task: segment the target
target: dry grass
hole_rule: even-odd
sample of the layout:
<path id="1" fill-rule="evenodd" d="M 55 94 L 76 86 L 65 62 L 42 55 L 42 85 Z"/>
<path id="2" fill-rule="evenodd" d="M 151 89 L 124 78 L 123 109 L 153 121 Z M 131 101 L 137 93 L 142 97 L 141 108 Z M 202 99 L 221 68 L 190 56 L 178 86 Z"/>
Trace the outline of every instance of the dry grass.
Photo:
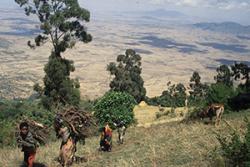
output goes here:
<path id="1" fill-rule="evenodd" d="M 98 152 L 97 150 L 99 142 L 99 138 L 97 137 L 90 138 L 86 140 L 86 145 L 78 145 L 77 155 L 86 157 L 88 161 L 84 163 L 72 165 L 74 167 L 82 167 L 86 166 L 91 167 L 103 166 L 116 167 L 129 167 L 133 166 L 137 167 L 144 166 L 162 167 L 169 166 L 190 167 L 201 166 L 210 166 L 210 160 L 209 156 L 213 150 L 218 144 L 214 132 L 229 134 L 229 130 L 228 125 L 224 122 L 222 122 L 221 126 L 216 128 L 212 125 L 199 122 L 191 124 L 184 124 L 176 122 L 154 125 L 149 128 L 139 127 L 133 127 L 129 128 L 125 137 L 125 143 L 119 146 L 116 142 L 117 136 L 116 132 L 114 133 L 113 144 L 113 148 L 112 152 Z M 50 143 L 46 146 L 40 147 L 38 152 L 36 161 L 45 164 L 50 167 L 55 167 L 59 164 L 55 160 L 58 154 L 60 142 L 59 141 Z M 0 167 L 15 167 L 22 163 L 22 154 L 18 148 L 6 148 L 0 150 Z M 243 114 L 250 118 L 250 114 L 248 113 L 241 114 L 235 113 L 235 114 L 226 116 L 227 122 L 235 128 L 241 131 L 245 129 L 245 126 L 242 126 L 244 117 Z"/>
<path id="2" fill-rule="evenodd" d="M 143 105 L 137 105 L 134 109 L 134 114 L 138 124 L 136 125 L 139 127 L 149 127 L 152 125 L 162 124 L 164 123 L 171 122 L 180 121 L 184 119 L 184 117 L 188 111 L 187 109 L 183 107 L 177 108 L 172 112 L 170 107 L 165 107 L 151 106 L 145 104 Z M 157 117 L 157 115 L 160 115 L 160 117 Z"/>

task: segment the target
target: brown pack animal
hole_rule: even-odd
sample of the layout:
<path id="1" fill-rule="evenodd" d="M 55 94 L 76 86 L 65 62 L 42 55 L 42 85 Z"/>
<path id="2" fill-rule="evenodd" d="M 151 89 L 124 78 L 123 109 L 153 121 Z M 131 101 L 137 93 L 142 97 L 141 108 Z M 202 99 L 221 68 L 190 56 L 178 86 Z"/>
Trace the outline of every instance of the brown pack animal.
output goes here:
<path id="1" fill-rule="evenodd" d="M 211 121 L 211 123 L 214 116 L 216 117 L 215 124 L 215 125 L 219 125 L 221 120 L 222 115 L 224 111 L 224 105 L 222 104 L 212 104 L 210 105 L 204 110 L 198 113 L 198 116 L 202 119 L 207 118 L 205 117 L 209 117 L 210 121 Z"/>

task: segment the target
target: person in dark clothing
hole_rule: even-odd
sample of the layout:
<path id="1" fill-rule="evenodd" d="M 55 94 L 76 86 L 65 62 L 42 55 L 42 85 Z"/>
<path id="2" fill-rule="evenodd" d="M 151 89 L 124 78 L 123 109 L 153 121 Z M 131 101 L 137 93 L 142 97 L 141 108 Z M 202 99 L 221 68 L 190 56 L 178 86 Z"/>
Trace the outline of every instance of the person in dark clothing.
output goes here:
<path id="1" fill-rule="evenodd" d="M 29 130 L 29 126 L 27 122 L 22 122 L 19 126 L 19 130 L 20 130 L 19 134 L 17 138 L 17 143 L 19 148 L 20 147 L 22 148 L 22 152 L 24 152 L 24 162 L 25 166 L 29 167 L 33 167 L 33 165 L 35 158 L 36 153 L 38 145 L 38 143 L 33 137 L 33 136 Z"/>

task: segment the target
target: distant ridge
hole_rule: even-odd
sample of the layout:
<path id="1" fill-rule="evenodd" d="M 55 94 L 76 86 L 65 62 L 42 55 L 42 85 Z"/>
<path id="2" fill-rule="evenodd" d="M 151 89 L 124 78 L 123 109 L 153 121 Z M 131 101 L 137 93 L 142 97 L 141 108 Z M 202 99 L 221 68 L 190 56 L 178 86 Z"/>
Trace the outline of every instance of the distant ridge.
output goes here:
<path id="1" fill-rule="evenodd" d="M 142 11 L 135 12 L 135 16 L 137 15 L 139 21 L 143 23 L 151 24 L 166 25 L 183 25 L 195 23 L 195 18 L 189 16 L 181 12 L 173 10 L 157 9 L 156 10 Z"/>
<path id="2" fill-rule="evenodd" d="M 173 10 L 157 9 L 155 10 L 150 10 L 138 11 L 124 12 L 124 14 L 128 14 L 130 15 L 143 17 L 147 18 L 145 17 L 154 18 L 185 18 L 188 16 L 186 15 L 185 14 L 178 11 Z"/>
<path id="3" fill-rule="evenodd" d="M 144 12 L 144 15 L 147 15 L 157 17 L 185 17 L 186 15 L 180 12 L 172 10 L 158 9 L 157 10 L 147 11 Z"/>
<path id="4" fill-rule="evenodd" d="M 230 33 L 237 34 L 250 34 L 250 26 L 244 26 L 238 23 L 232 22 L 223 22 L 221 23 L 199 23 L 193 24 L 194 27 L 199 28 L 204 30 L 208 30 L 218 32 Z"/>

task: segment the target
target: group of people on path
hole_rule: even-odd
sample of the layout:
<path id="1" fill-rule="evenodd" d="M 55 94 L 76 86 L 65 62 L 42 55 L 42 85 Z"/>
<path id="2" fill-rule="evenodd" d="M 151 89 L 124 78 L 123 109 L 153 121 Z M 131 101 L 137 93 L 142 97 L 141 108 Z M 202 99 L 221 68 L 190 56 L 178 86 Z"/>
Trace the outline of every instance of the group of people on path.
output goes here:
<path id="1" fill-rule="evenodd" d="M 60 147 L 59 155 L 59 159 L 58 159 L 62 166 L 69 166 L 76 160 L 75 153 L 77 149 L 76 146 L 78 139 L 73 132 L 72 128 L 65 124 L 63 120 L 59 118 L 54 118 L 56 119 L 56 123 L 54 126 L 56 133 L 57 137 L 62 139 L 62 141 Z M 19 134 L 17 137 L 17 141 L 18 147 L 21 147 L 21 150 L 24 154 L 24 162 L 23 166 L 28 167 L 33 167 L 36 153 L 39 146 L 39 144 L 36 140 L 32 134 L 29 129 L 29 124 L 26 122 L 22 122 L 19 126 Z M 107 121 L 104 126 L 101 129 L 101 133 L 99 147 L 99 151 L 106 151 L 110 152 L 112 149 L 112 130 L 109 123 Z M 113 123 L 113 125 L 117 128 L 118 136 L 118 143 L 123 145 L 126 128 L 126 124 L 122 121 L 118 121 Z"/>

